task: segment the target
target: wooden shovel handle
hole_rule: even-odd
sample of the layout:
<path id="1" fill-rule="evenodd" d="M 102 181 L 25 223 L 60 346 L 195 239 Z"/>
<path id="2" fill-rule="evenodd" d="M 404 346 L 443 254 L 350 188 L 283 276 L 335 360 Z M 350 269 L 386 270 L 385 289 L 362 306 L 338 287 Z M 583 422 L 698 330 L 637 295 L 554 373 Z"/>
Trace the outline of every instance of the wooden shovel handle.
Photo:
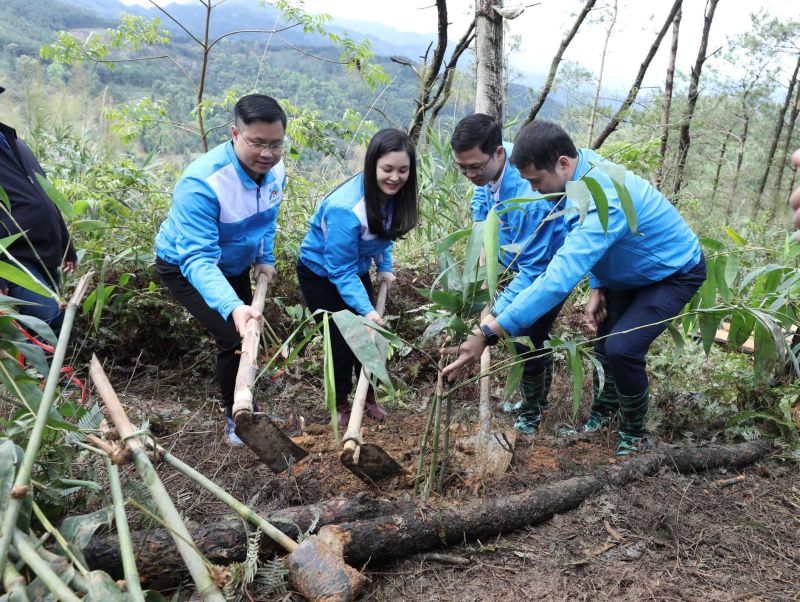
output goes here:
<path id="1" fill-rule="evenodd" d="M 370 387 L 369 374 L 367 370 L 362 367 L 352 405 L 348 425 L 344 437 L 345 441 L 343 446 L 345 451 L 353 452 L 357 445 L 356 441 L 360 435 L 361 424 L 367 395 Z M 385 281 L 381 281 L 375 308 L 378 314 L 382 317 L 385 309 L 385 305 L 388 294 L 388 283 Z M 375 334 L 370 332 L 371 337 Z"/>
<path id="2" fill-rule="evenodd" d="M 233 412 L 234 416 L 241 411 L 253 412 L 253 388 L 258 367 L 257 361 L 262 325 L 259 320 L 252 318 L 246 323 L 238 371 L 235 383 Z M 268 281 L 266 275 L 262 274 L 257 278 L 256 288 L 251 305 L 259 314 L 263 313 L 268 286 Z"/>

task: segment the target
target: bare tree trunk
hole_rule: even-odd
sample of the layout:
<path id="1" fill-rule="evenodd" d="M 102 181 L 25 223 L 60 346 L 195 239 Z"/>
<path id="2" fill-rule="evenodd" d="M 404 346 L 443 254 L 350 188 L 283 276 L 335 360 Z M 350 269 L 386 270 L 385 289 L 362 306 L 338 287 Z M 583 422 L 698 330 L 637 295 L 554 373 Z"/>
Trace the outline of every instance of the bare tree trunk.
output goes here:
<path id="1" fill-rule="evenodd" d="M 787 92 L 786 97 L 778 116 L 767 156 L 765 160 L 765 167 L 764 172 L 759 182 L 757 193 L 757 200 L 753 207 L 753 217 L 762 206 L 761 205 L 763 195 L 769 175 L 772 161 L 773 161 L 781 133 L 783 129 L 785 116 L 792 99 L 794 88 L 800 68 L 800 54 L 798 54 L 798 58 Z"/>
<path id="2" fill-rule="evenodd" d="M 451 93 L 453 81 L 456 75 L 456 66 L 459 59 L 463 53 L 470 45 L 475 37 L 475 21 L 473 21 L 457 44 L 446 67 L 440 82 L 439 87 L 433 97 L 430 111 L 428 119 L 428 128 L 432 128 L 437 118 L 439 113 L 448 101 Z"/>
<path id="3" fill-rule="evenodd" d="M 778 175 L 775 182 L 774 193 L 775 200 L 772 206 L 770 217 L 770 222 L 774 219 L 779 206 L 783 200 L 780 196 L 781 183 L 785 169 L 790 157 L 790 149 L 794 147 L 791 144 L 800 109 L 800 80 L 796 80 L 794 84 L 795 86 L 795 97 L 786 130 L 786 134 L 783 147 L 779 157 Z"/>
<path id="4" fill-rule="evenodd" d="M 502 123 L 505 100 L 505 61 L 504 57 L 503 18 L 493 7 L 494 4 L 502 9 L 502 0 L 476 0 L 476 68 L 477 78 L 475 112 L 490 115 Z"/>
<path id="5" fill-rule="evenodd" d="M 576 34 L 579 28 L 592 8 L 593 8 L 597 0 L 588 0 L 577 17 L 571 29 L 563 39 L 558 50 L 551 63 L 550 69 L 547 79 L 536 103 L 531 109 L 523 126 L 534 120 L 544 104 L 549 93 L 553 85 L 558 67 L 567 48 Z"/>
<path id="6" fill-rule="evenodd" d="M 604 72 L 604 68 L 609 40 L 617 19 L 618 13 L 618 0 L 614 0 L 612 18 L 607 30 L 603 48 L 601 55 L 601 60 L 590 117 L 587 139 L 587 145 L 591 146 L 598 111 L 599 101 Z"/>
<path id="7" fill-rule="evenodd" d="M 718 0 L 707 0 L 702 37 L 695 64 L 691 74 L 687 105 L 681 124 L 677 160 L 676 176 L 673 189 L 676 194 L 682 188 L 684 172 L 690 144 L 690 126 L 699 95 L 698 87 L 702 68 L 707 56 L 706 56 L 709 34 Z"/>
<path id="8" fill-rule="evenodd" d="M 733 124 L 726 132 L 720 151 L 717 162 L 715 175 L 712 187 L 712 193 L 711 202 L 713 203 L 717 195 L 721 171 L 729 140 L 732 136 Z"/>
<path id="9" fill-rule="evenodd" d="M 675 16 L 680 9 L 682 4 L 682 0 L 675 0 L 669 13 L 661 29 L 657 35 L 638 71 L 637 75 L 630 89 L 626 98 L 616 112 L 607 125 L 591 146 L 595 150 L 601 147 L 605 140 L 614 132 L 634 101 L 637 95 L 642 82 L 647 70 Z"/>
<path id="10" fill-rule="evenodd" d="M 656 178 L 656 186 L 660 188 L 664 180 L 665 175 L 664 171 L 665 167 L 669 134 L 670 118 L 674 81 L 674 76 L 679 39 L 679 32 L 682 13 L 680 7 L 674 18 L 672 23 L 673 31 L 672 41 L 670 49 L 670 56 L 668 64 L 665 85 L 662 115 L 662 129 L 660 141 L 659 165 Z"/>
<path id="11" fill-rule="evenodd" d="M 738 186 L 741 172 L 741 168 L 745 151 L 745 146 L 748 138 L 750 118 L 750 114 L 745 106 L 744 119 L 744 123 L 743 130 L 740 141 L 739 150 L 737 156 L 737 161 L 731 193 L 731 206 L 738 190 Z"/>

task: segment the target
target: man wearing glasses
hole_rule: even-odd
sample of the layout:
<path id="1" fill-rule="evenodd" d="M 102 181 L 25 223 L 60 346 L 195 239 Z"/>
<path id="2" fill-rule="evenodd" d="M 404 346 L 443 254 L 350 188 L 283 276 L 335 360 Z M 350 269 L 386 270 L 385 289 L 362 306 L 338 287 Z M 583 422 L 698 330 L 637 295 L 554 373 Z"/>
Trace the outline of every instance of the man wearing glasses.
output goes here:
<path id="1" fill-rule="evenodd" d="M 516 275 L 498 298 L 495 305 L 506 305 L 519 292 L 526 289 L 546 268 L 551 258 L 563 243 L 565 230 L 563 218 L 554 217 L 560 208 L 544 200 L 517 202 L 521 199 L 538 196 L 509 160 L 514 145 L 502 141 L 502 131 L 498 122 L 486 114 L 473 114 L 463 119 L 456 125 L 451 140 L 456 166 L 475 186 L 471 203 L 473 221 L 484 221 L 493 207 L 499 217 L 498 256 L 500 263 Z M 507 402 L 501 405 L 502 412 L 519 413 L 514 427 L 527 435 L 536 434 L 542 419 L 542 411 L 546 406 L 552 378 L 552 353 L 542 356 L 521 343 L 516 343 L 517 352 L 526 356 L 523 375 L 520 386 L 522 398 L 515 402 Z M 536 350 L 541 349 L 560 310 L 563 301 L 518 335 L 529 337 Z"/>
<path id="2" fill-rule="evenodd" d="M 251 266 L 254 279 L 263 273 L 271 283 L 275 276 L 273 249 L 278 211 L 286 181 L 286 173 L 282 155 L 287 118 L 285 112 L 273 98 L 258 93 L 240 97 L 234 108 L 234 124 L 231 129 L 232 138 L 192 162 L 183 173 L 174 190 L 172 206 L 156 238 L 157 272 L 172 294 L 214 337 L 217 347 L 217 377 L 226 418 L 225 435 L 231 445 L 243 445 L 233 430 L 232 404 L 242 336 L 249 318 L 263 319 L 252 307 Z"/>

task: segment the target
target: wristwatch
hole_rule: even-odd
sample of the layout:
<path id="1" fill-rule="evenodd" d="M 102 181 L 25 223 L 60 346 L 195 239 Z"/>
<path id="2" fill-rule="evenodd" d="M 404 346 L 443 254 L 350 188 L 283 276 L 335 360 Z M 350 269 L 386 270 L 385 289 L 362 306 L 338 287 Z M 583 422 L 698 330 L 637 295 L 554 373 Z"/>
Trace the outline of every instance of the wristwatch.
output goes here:
<path id="1" fill-rule="evenodd" d="M 487 324 L 480 325 L 480 329 L 484 337 L 485 344 L 488 346 L 492 346 L 496 345 L 499 341 L 499 335 L 494 332 Z"/>

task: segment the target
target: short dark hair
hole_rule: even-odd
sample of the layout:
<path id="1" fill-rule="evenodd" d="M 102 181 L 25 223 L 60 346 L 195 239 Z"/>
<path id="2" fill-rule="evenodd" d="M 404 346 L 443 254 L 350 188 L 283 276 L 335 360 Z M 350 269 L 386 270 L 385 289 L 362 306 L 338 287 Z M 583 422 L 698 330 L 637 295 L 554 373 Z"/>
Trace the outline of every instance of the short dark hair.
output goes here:
<path id="1" fill-rule="evenodd" d="M 390 128 L 381 130 L 374 135 L 367 148 L 364 161 L 364 194 L 369 230 L 380 238 L 395 240 L 403 236 L 418 224 L 416 156 L 415 146 L 407 134 L 401 130 Z M 410 162 L 408 178 L 406 182 L 393 198 L 393 211 L 390 229 L 386 229 L 381 215 L 379 199 L 379 189 L 377 179 L 377 163 L 380 158 L 391 152 L 406 152 Z"/>
<path id="2" fill-rule="evenodd" d="M 524 168 L 531 165 L 538 169 L 554 172 L 557 161 L 560 156 L 576 158 L 578 153 L 574 143 L 565 130 L 554 122 L 535 120 L 522 128 L 516 138 L 510 162 L 518 168 Z"/>
<path id="3" fill-rule="evenodd" d="M 234 108 L 235 122 L 238 128 L 244 125 L 249 125 L 255 122 L 261 122 L 272 123 L 280 121 L 285 129 L 287 124 L 287 117 L 285 111 L 274 98 L 263 94 L 250 94 L 242 97 L 238 100 Z"/>
<path id="4" fill-rule="evenodd" d="M 492 116 L 476 113 L 460 120 L 454 129 L 451 139 L 451 146 L 454 152 L 467 151 L 477 146 L 484 154 L 491 155 L 502 143 L 502 131 L 500 125 Z"/>

